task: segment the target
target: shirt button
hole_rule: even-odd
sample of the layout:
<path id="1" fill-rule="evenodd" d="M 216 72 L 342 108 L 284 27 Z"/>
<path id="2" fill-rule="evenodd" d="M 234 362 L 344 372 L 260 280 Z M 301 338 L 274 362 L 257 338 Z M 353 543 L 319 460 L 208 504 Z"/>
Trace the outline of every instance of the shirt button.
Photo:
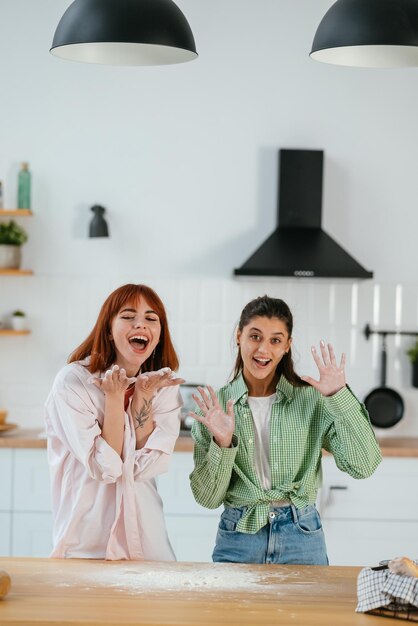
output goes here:
<path id="1" fill-rule="evenodd" d="M 253 439 L 251 437 L 248 441 L 249 444 L 252 444 L 253 443 Z"/>

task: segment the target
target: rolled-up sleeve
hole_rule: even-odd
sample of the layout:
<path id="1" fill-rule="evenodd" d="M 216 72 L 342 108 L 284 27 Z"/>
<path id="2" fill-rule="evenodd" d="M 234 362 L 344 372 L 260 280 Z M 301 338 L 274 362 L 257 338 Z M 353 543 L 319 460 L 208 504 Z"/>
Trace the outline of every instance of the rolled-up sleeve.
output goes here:
<path id="1" fill-rule="evenodd" d="M 135 467 L 134 472 L 135 480 L 147 480 L 167 471 L 169 464 L 180 429 L 180 411 L 183 404 L 179 390 L 179 385 L 171 387 L 165 387 L 159 391 L 153 401 L 153 419 L 155 426 L 143 448 L 135 451 Z"/>
<path id="2" fill-rule="evenodd" d="M 224 502 L 230 483 L 238 448 L 238 437 L 234 434 L 232 440 L 232 448 L 220 448 L 216 443 L 206 427 L 196 420 L 192 427 L 192 435 L 195 441 L 194 452 L 194 469 L 190 475 L 190 485 L 196 501 L 201 505 L 210 509 L 214 509 L 218 507 Z"/>
<path id="3" fill-rule="evenodd" d="M 55 449 L 63 445 L 76 460 L 83 465 L 92 479 L 108 483 L 114 482 L 122 475 L 122 460 L 115 450 L 102 438 L 101 431 L 94 408 L 89 406 L 87 399 L 77 389 L 65 388 L 57 390 L 49 396 L 46 404 L 47 418 L 56 436 L 49 438 L 50 461 L 53 462 L 53 454 Z"/>
<path id="4" fill-rule="evenodd" d="M 323 442 L 323 447 L 334 455 L 335 461 L 339 469 L 358 479 L 367 478 L 373 473 L 381 461 L 382 457 L 380 449 L 373 431 L 367 411 L 354 395 L 347 386 L 334 395 L 323 399 L 323 411 L 324 419 L 330 424 Z"/>

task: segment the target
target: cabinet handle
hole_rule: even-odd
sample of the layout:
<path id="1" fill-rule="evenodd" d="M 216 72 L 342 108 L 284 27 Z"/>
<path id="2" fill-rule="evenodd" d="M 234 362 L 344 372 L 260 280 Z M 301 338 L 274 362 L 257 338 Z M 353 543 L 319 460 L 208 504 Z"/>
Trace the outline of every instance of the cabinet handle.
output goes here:
<path id="1" fill-rule="evenodd" d="M 329 490 L 348 490 L 348 488 L 347 486 L 339 485 L 331 485 L 329 488 Z"/>

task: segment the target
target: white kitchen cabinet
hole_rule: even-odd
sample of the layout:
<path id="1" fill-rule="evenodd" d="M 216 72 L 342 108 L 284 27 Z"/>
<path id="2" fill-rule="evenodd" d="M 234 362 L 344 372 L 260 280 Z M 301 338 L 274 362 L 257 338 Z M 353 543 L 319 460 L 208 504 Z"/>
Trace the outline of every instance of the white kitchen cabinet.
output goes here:
<path id="1" fill-rule="evenodd" d="M 215 509 L 207 509 L 199 505 L 195 500 L 191 490 L 189 476 L 194 467 L 193 454 L 189 452 L 178 452 L 173 455 L 167 473 L 163 474 L 158 477 L 158 490 L 164 502 L 164 510 L 167 515 L 175 514 L 176 515 L 212 516 L 219 518 L 222 507 Z"/>
<path id="2" fill-rule="evenodd" d="M 11 556 L 42 557 L 48 557 L 52 550 L 52 518 L 51 511 L 49 469 L 45 449 L 14 449 L 13 477 L 13 505 L 11 543 Z"/>
<path id="3" fill-rule="evenodd" d="M 381 560 L 406 555 L 414 558 L 418 557 L 418 459 L 410 458 L 384 458 L 374 474 L 370 478 L 357 480 L 338 470 L 332 457 L 326 456 L 323 460 L 323 487 L 320 491 L 317 503 L 322 519 L 327 545 L 330 565 L 375 565 Z"/>
<path id="4" fill-rule="evenodd" d="M 172 547 L 178 561 L 195 562 L 211 562 L 218 524 L 218 517 L 207 515 L 192 516 L 188 515 L 166 515 L 166 525 Z"/>
<path id="5" fill-rule="evenodd" d="M 12 516 L 12 531 L 11 552 L 12 556 L 27 557 L 48 557 L 52 551 L 52 514 L 47 512 L 14 512 Z"/>
<path id="6" fill-rule="evenodd" d="M 168 533 L 176 556 L 179 561 L 203 562 L 210 562 L 214 546 L 219 519 L 223 506 L 216 509 L 207 509 L 196 503 L 190 487 L 189 476 L 194 467 L 193 454 L 189 452 L 183 453 L 174 453 L 168 472 L 158 477 L 158 489 L 164 503 L 164 509 Z"/>
<path id="7" fill-rule="evenodd" d="M 0 556 L 10 556 L 11 529 L 11 517 L 10 512 L 0 512 Z"/>
<path id="8" fill-rule="evenodd" d="M 12 449 L 0 449 L 0 474 L 1 478 L 0 501 L 0 512 L 10 512 L 12 505 Z"/>
<path id="9" fill-rule="evenodd" d="M 2 488 L 0 492 L 0 554 L 4 556 L 35 556 L 39 557 L 48 556 L 52 549 L 52 517 L 50 511 L 50 488 L 46 449 L 0 449 L 0 468 L 2 479 Z"/>
<path id="10" fill-rule="evenodd" d="M 14 474 L 13 497 L 13 510 L 23 512 L 47 512 L 51 510 L 50 487 L 49 469 L 47 459 L 46 449 L 14 449 Z"/>
<path id="11" fill-rule="evenodd" d="M 0 449 L 0 474 L 1 478 L 0 501 L 0 556 L 10 556 L 11 527 L 12 492 L 12 450 L 8 449 Z"/>
<path id="12" fill-rule="evenodd" d="M 394 558 L 398 556 L 408 556 L 414 558 L 418 558 L 418 522 L 383 521 L 373 522 L 358 520 L 352 520 L 348 521 L 323 519 L 323 526 L 326 539 L 329 560 L 331 565 L 373 566 L 378 564 L 380 560 Z"/>

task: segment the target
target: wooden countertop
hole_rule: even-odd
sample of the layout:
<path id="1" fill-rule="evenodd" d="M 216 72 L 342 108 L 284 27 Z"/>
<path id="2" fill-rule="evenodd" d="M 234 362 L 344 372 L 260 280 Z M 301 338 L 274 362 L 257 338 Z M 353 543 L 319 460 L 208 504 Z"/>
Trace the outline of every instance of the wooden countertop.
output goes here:
<path id="1" fill-rule="evenodd" d="M 23 428 L 0 434 L 0 448 L 46 448 L 46 438 L 39 438 L 39 434 L 42 433 L 42 429 L 23 429 Z M 400 437 L 394 438 L 386 437 L 380 439 L 379 442 L 384 457 L 418 457 L 418 437 Z M 190 435 L 180 436 L 175 447 L 175 452 L 193 452 L 193 441 Z"/>
<path id="2" fill-rule="evenodd" d="M 42 429 L 31 429 L 20 428 L 0 434 L 0 448 L 46 448 L 46 440 L 44 436 L 39 437 L 43 433 Z M 193 441 L 191 436 L 180 436 L 176 442 L 175 451 L 178 452 L 193 452 Z"/>
<path id="3" fill-rule="evenodd" d="M 354 612 L 357 602 L 356 583 L 360 567 L 329 567 L 286 565 L 253 565 L 189 563 L 115 562 L 26 558 L 0 558 L 0 568 L 8 572 L 12 580 L 11 592 L 0 603 L 0 622 L 2 626 L 30 625 L 55 626 L 166 626 L 224 626 L 284 625 L 317 626 L 381 626 L 400 621 L 390 618 L 381 618 Z"/>

